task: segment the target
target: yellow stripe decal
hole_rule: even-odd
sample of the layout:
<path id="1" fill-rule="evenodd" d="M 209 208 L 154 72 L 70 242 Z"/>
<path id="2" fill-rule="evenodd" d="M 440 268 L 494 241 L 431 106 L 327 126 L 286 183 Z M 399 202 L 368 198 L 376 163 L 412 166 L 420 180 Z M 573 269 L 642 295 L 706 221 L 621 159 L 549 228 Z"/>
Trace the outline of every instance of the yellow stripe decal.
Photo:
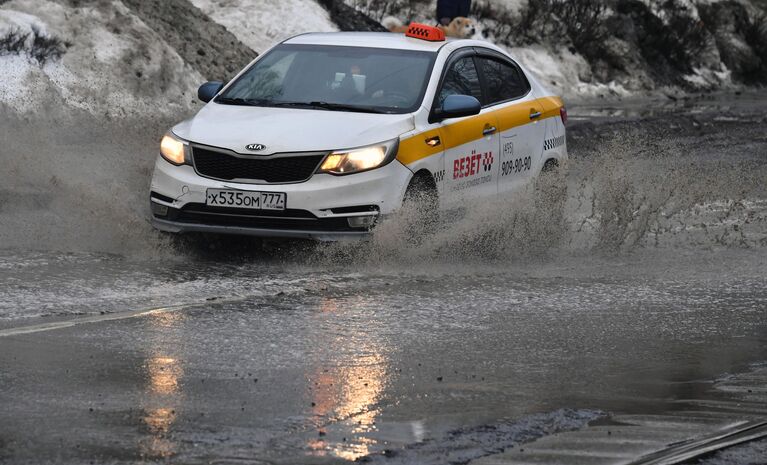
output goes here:
<path id="1" fill-rule="evenodd" d="M 543 113 L 542 118 L 556 117 L 560 116 L 560 109 L 565 106 L 563 100 L 559 97 L 546 97 L 542 98 L 539 98 L 538 101 L 543 107 Z"/>
<path id="2" fill-rule="evenodd" d="M 498 119 L 499 131 L 505 131 L 534 122 L 530 117 L 531 113 L 538 112 L 543 112 L 539 101 L 533 100 L 502 108 L 494 112 Z M 538 120 L 539 121 L 545 117 L 541 116 Z"/>
<path id="3" fill-rule="evenodd" d="M 531 123 L 530 114 L 536 111 L 541 111 L 542 115 L 539 121 L 554 116 L 559 116 L 560 108 L 563 104 L 562 99 L 558 97 L 546 97 L 538 99 L 519 103 L 469 118 L 460 121 L 437 129 L 432 129 L 415 135 L 401 141 L 398 153 L 397 160 L 406 165 L 449 149 L 460 146 L 481 138 L 485 123 L 489 119 L 496 118 L 499 131 L 505 131 L 520 126 Z M 441 137 L 441 145 L 434 147 L 427 145 L 425 141 L 437 136 Z"/>
<path id="4" fill-rule="evenodd" d="M 439 129 L 434 129 L 417 134 L 409 138 L 401 140 L 397 156 L 397 160 L 406 165 L 410 164 L 423 158 L 442 152 L 444 149 L 443 145 L 432 147 L 426 144 L 426 140 L 435 137 L 439 136 Z"/>

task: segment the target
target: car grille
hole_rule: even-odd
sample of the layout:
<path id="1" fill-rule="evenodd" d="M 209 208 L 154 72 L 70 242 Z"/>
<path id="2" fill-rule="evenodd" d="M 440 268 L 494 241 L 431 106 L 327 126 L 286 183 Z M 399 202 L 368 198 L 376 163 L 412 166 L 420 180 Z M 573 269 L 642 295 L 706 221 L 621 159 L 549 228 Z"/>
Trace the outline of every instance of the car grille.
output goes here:
<path id="1" fill-rule="evenodd" d="M 291 209 L 277 211 L 253 210 L 211 207 L 203 204 L 192 203 L 185 206 L 180 210 L 171 209 L 167 219 L 184 223 L 189 223 L 219 226 L 229 226 L 266 229 L 279 229 L 301 231 L 326 231 L 331 232 L 354 231 L 365 231 L 367 228 L 353 228 L 349 226 L 347 218 L 319 218 L 310 212 L 305 210 Z"/>
<path id="2" fill-rule="evenodd" d="M 211 178 L 223 180 L 240 180 L 259 181 L 269 183 L 284 183 L 301 182 L 309 179 L 316 170 L 326 153 L 294 154 L 285 154 L 269 157 L 265 157 L 256 155 L 240 157 L 230 153 L 193 146 L 192 151 L 195 169 L 200 175 Z"/>

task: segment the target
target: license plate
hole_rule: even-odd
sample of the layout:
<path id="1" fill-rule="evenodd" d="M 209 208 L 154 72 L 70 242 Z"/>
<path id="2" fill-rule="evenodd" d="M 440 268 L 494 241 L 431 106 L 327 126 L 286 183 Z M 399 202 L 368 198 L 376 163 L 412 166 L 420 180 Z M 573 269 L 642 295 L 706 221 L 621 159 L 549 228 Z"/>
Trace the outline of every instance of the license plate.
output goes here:
<path id="1" fill-rule="evenodd" d="M 214 189 L 208 189 L 206 197 L 206 206 L 215 206 L 228 207 L 263 210 L 284 210 L 286 207 L 286 193 L 260 192 Z"/>

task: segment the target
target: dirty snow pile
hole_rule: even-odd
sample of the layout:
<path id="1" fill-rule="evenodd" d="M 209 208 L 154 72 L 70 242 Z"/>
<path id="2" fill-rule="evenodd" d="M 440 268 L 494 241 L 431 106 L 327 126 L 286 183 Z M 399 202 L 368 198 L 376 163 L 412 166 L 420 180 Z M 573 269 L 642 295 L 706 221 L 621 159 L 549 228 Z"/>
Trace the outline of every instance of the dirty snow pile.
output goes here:
<path id="1" fill-rule="evenodd" d="M 191 0 L 192 3 L 216 22 L 224 26 L 246 45 L 261 53 L 272 45 L 289 37 L 306 32 L 333 32 L 339 30 L 331 20 L 327 11 L 314 1 L 308 0 Z"/>
<path id="2" fill-rule="evenodd" d="M 195 64 L 185 60 L 182 52 L 174 47 L 168 31 L 149 27 L 135 11 L 135 5 L 117 0 L 72 3 L 43 0 L 12 0 L 0 3 L 0 110 L 7 109 L 19 114 L 41 113 L 52 109 L 81 110 L 90 114 L 113 117 L 185 115 L 200 106 L 196 99 L 196 89 L 205 79 Z M 296 0 L 182 0 L 174 4 L 199 10 L 237 36 L 240 41 L 256 52 L 262 52 L 279 40 L 305 32 L 338 30 L 323 7 L 314 1 Z M 198 45 L 214 61 L 217 54 Z"/>
<path id="3" fill-rule="evenodd" d="M 166 0 L 157 11 L 138 0 L 111 0 L 64 2 L 45 0 L 0 0 L 0 108 L 23 114 L 60 108 L 111 117 L 152 115 L 182 117 L 198 107 L 195 90 L 205 79 L 201 74 L 230 75 L 243 65 L 234 59 L 253 51 L 261 53 L 279 40 L 305 32 L 339 30 L 339 19 L 328 13 L 331 4 L 352 7 L 378 21 L 387 16 L 433 23 L 435 0 L 189 0 Z M 767 20 L 760 20 L 749 0 L 615 0 L 607 3 L 602 0 L 474 0 L 472 14 L 479 24 L 477 37 L 505 47 L 552 88 L 568 98 L 629 96 L 637 93 L 719 89 L 739 85 L 764 85 L 767 78 Z M 213 24 L 221 30 L 207 35 L 207 45 L 187 33 L 191 30 L 205 34 Z M 191 22 L 173 22 L 171 13 L 190 13 Z M 222 57 L 220 46 L 235 55 Z M 230 65 L 224 74 L 221 60 Z"/>
<path id="4" fill-rule="evenodd" d="M 487 40 L 507 49 L 550 87 L 569 98 L 620 97 L 646 93 L 672 94 L 678 91 L 706 91 L 738 86 L 767 84 L 767 22 L 762 11 L 748 0 L 577 0 L 474 0 L 471 15 L 478 22 L 479 30 L 475 38 Z M 391 15 L 404 22 L 415 21 L 434 23 L 435 1 L 431 0 L 344 0 L 379 21 Z"/>
<path id="5" fill-rule="evenodd" d="M 13 0 L 0 5 L 0 105 L 17 113 L 40 112 L 64 107 L 110 117 L 121 117 L 148 113 L 167 114 L 189 110 L 194 104 L 194 90 L 203 78 L 185 63 L 177 53 L 163 41 L 156 31 L 151 30 L 118 1 L 107 1 L 76 7 L 45 0 Z M 9 38 L 26 38 L 22 43 L 9 44 Z M 50 45 L 41 51 L 39 43 Z"/>

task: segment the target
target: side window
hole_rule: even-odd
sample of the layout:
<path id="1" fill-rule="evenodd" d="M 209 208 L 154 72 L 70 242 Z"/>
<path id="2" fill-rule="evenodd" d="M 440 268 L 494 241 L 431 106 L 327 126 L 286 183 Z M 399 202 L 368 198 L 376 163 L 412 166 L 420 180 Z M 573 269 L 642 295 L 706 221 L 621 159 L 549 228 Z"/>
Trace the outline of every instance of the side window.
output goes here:
<path id="1" fill-rule="evenodd" d="M 519 98 L 527 94 L 530 89 L 529 83 L 521 70 L 517 67 L 499 60 L 485 57 L 478 57 L 477 59 L 482 68 L 486 91 L 486 98 L 485 105 L 489 105 Z"/>
<path id="2" fill-rule="evenodd" d="M 440 91 L 438 103 L 441 106 L 447 96 L 452 95 L 470 95 L 482 102 L 482 93 L 477 70 L 473 57 L 466 57 L 458 60 L 452 64 L 447 72 Z"/>

